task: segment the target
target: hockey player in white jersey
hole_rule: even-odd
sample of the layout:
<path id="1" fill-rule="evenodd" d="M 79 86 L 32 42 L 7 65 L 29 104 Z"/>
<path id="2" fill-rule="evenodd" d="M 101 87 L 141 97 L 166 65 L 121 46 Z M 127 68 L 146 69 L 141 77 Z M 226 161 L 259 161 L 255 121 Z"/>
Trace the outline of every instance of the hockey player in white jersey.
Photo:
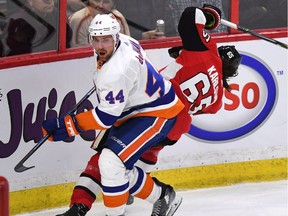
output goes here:
<path id="1" fill-rule="evenodd" d="M 99 160 L 97 166 L 100 172 L 104 204 L 106 208 L 106 216 L 123 216 L 129 192 L 137 197 L 157 204 L 158 209 L 153 208 L 152 216 L 172 216 L 181 203 L 172 187 L 161 182 L 147 174 L 140 168 L 133 165 L 144 152 L 164 139 L 175 123 L 177 114 L 185 107 L 176 95 L 170 82 L 164 80 L 162 76 L 156 71 L 138 42 L 132 38 L 119 33 L 120 29 L 118 22 L 112 14 L 99 14 L 92 21 L 89 30 L 91 44 L 94 48 L 97 65 L 94 76 L 94 81 L 99 102 L 97 107 L 89 111 L 61 118 L 44 120 L 43 125 L 44 134 L 51 131 L 50 141 L 59 141 L 88 130 L 104 130 L 110 128 L 108 137 L 101 152 L 96 154 Z M 91 200 L 82 199 L 82 203 L 71 203 L 71 207 L 64 215 L 74 216 L 85 215 L 92 205 Z"/>

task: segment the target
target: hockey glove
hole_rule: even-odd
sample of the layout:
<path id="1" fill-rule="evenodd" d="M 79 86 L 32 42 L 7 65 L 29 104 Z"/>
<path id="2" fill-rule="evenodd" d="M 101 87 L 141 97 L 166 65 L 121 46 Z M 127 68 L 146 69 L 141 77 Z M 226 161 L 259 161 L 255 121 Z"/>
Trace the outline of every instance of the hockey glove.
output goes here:
<path id="1" fill-rule="evenodd" d="M 183 46 L 176 46 L 178 47 L 173 47 L 169 49 L 168 50 L 169 56 L 175 59 L 180 55 L 180 52 L 183 48 Z"/>
<path id="2" fill-rule="evenodd" d="M 213 30 L 217 28 L 220 25 L 222 12 L 221 11 L 220 9 L 212 5 L 206 4 L 204 4 L 202 8 L 202 10 L 206 18 L 206 20 L 205 29 L 209 30 Z"/>
<path id="3" fill-rule="evenodd" d="M 65 140 L 65 139 L 76 135 L 82 132 L 82 131 L 78 126 L 78 124 L 74 114 L 72 114 L 63 118 L 49 119 L 44 121 L 42 125 L 42 129 L 44 136 L 49 133 L 51 132 L 51 136 L 47 140 L 54 141 L 58 141 Z"/>

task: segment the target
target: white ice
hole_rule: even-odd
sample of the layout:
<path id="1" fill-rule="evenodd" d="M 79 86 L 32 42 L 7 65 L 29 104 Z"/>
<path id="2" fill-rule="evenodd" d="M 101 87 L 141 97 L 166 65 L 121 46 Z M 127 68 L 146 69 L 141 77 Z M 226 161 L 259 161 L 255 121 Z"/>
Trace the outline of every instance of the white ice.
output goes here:
<path id="1" fill-rule="evenodd" d="M 282 181 L 255 183 L 238 184 L 231 186 L 192 190 L 186 191 L 177 191 L 177 194 L 183 197 L 183 201 L 174 216 L 288 216 L 288 181 L 282 179 Z M 125 216 L 150 216 L 151 214 L 152 204 L 146 202 L 146 201 L 135 199 L 133 205 L 127 206 Z M 57 214 L 65 212 L 69 207 L 63 207 L 39 212 L 21 214 L 21 216 L 53 216 Z M 96 202 L 86 216 L 103 216 L 105 215 L 103 203 L 101 202 Z"/>

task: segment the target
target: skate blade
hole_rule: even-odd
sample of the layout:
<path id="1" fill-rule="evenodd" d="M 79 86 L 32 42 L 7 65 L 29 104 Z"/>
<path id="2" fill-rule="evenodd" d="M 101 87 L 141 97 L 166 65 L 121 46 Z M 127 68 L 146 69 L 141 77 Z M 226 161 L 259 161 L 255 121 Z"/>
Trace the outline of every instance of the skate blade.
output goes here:
<path id="1" fill-rule="evenodd" d="M 177 210 L 182 202 L 182 197 L 176 197 L 173 201 L 170 208 L 167 213 L 166 216 L 173 216 L 174 214 Z"/>

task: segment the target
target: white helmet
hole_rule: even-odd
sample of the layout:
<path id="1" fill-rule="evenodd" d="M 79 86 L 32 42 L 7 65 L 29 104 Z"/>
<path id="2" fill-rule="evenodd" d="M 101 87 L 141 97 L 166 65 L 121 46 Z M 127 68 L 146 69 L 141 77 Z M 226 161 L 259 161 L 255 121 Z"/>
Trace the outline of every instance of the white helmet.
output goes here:
<path id="1" fill-rule="evenodd" d="M 118 36 L 117 36 L 120 31 L 120 26 L 115 16 L 111 13 L 107 14 L 97 14 L 93 19 L 90 24 L 89 29 L 89 33 L 90 37 L 95 36 L 99 36 L 112 35 L 115 44 L 117 44 L 118 39 Z"/>

